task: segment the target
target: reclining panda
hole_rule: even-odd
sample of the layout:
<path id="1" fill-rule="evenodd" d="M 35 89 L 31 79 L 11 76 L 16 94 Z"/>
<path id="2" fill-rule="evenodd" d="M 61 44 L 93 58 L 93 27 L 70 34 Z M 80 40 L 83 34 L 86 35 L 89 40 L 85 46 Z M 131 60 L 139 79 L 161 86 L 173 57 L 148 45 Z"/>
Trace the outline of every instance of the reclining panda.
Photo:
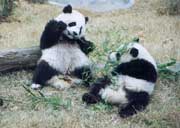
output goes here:
<path id="1" fill-rule="evenodd" d="M 82 98 L 82 100 L 88 104 L 91 104 L 96 103 L 102 100 L 103 100 L 109 103 L 119 105 L 119 113 L 121 117 L 127 117 L 137 113 L 137 111 L 141 111 L 141 110 L 145 109 L 148 104 L 150 99 L 150 95 L 151 95 L 154 89 L 154 86 L 157 79 L 157 67 L 154 59 L 153 58 L 145 48 L 141 45 L 139 43 L 133 42 L 134 43 L 130 43 L 127 47 L 128 50 L 123 55 L 119 55 L 121 54 L 117 52 L 110 54 L 109 58 L 112 60 L 120 61 L 120 64 L 113 69 L 112 73 L 112 77 L 115 77 L 115 85 L 112 84 L 113 80 L 106 76 L 98 79 L 95 83 L 93 83 L 89 92 L 90 93 L 85 93 Z"/>
<path id="2" fill-rule="evenodd" d="M 80 80 L 83 80 L 87 85 L 88 83 L 92 77 L 91 67 L 91 63 L 89 59 L 88 60 L 88 55 L 94 48 L 94 44 L 91 42 L 86 40 L 85 37 L 85 26 L 88 21 L 88 17 L 84 17 L 81 13 L 77 11 L 72 9 L 71 5 L 67 5 L 63 10 L 63 13 L 61 14 L 57 17 L 49 21 L 46 25 L 41 37 L 40 42 L 40 48 L 42 52 L 42 56 L 38 62 L 36 69 L 33 76 L 33 84 L 30 86 L 34 89 L 37 89 L 42 87 L 47 84 L 48 84 L 60 89 L 68 88 L 69 87 L 67 82 L 63 81 L 58 78 L 60 74 L 61 75 L 63 76 L 65 75 L 74 76 Z"/>

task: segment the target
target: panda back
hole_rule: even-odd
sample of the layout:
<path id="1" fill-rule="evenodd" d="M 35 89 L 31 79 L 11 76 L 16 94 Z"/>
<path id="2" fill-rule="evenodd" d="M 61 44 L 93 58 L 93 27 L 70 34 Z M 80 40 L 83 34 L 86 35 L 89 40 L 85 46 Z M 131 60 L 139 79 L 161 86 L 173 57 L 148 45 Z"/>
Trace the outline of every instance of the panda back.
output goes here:
<path id="1" fill-rule="evenodd" d="M 113 72 L 113 74 L 119 74 L 129 76 L 137 79 L 141 79 L 146 81 L 148 82 L 155 83 L 157 79 L 157 72 L 155 67 L 154 66 L 154 65 L 147 61 L 143 59 L 135 59 L 137 60 L 132 60 L 128 62 L 122 63 L 115 68 Z"/>

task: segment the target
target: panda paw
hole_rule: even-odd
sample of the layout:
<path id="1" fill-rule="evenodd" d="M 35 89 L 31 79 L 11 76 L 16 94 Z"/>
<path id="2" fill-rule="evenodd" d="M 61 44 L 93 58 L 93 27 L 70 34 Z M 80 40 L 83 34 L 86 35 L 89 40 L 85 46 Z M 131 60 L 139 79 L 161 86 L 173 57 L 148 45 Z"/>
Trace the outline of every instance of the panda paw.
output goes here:
<path id="1" fill-rule="evenodd" d="M 90 53 L 91 52 L 96 48 L 93 42 L 87 41 L 89 46 L 88 45 L 87 52 Z"/>
<path id="2" fill-rule="evenodd" d="M 86 54 L 87 54 L 87 55 L 95 49 L 95 46 L 93 42 L 89 41 L 87 41 L 83 36 L 79 41 L 78 39 L 78 44 L 79 44 L 82 51 Z"/>
<path id="3" fill-rule="evenodd" d="M 57 26 L 59 30 L 60 31 L 64 31 L 67 27 L 67 26 L 63 21 L 59 21 L 57 25 Z"/>
<path id="4" fill-rule="evenodd" d="M 59 22 L 55 20 L 50 20 L 46 26 L 46 31 L 47 29 L 55 32 L 60 32 L 64 31 L 67 27 L 67 26 L 64 22 L 60 21 Z"/>
<path id="5" fill-rule="evenodd" d="M 101 99 L 99 98 L 98 97 L 94 95 L 89 93 L 85 93 L 82 97 L 82 101 L 87 103 L 88 104 L 94 104 L 96 103 Z"/>
<path id="6" fill-rule="evenodd" d="M 32 84 L 31 87 L 33 89 L 38 90 L 36 89 L 41 89 L 41 85 L 39 84 Z"/>

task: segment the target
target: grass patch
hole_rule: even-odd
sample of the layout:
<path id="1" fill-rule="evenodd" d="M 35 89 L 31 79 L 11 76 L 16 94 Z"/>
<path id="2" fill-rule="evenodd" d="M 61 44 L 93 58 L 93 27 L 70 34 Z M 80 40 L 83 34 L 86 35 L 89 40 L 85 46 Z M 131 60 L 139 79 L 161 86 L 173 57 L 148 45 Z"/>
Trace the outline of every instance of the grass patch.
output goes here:
<path id="1" fill-rule="evenodd" d="M 114 108 L 113 107 L 111 104 L 105 103 L 100 102 L 100 103 L 92 105 L 90 108 L 91 110 L 96 111 L 110 111 Z"/>
<path id="2" fill-rule="evenodd" d="M 32 76 L 32 71 L 21 71 L 0 75 L 0 98 L 4 99 L 4 105 L 0 107 L 0 128 L 28 128 L 43 128 L 47 127 L 60 128 L 60 127 L 67 128 L 127 128 L 131 127 L 136 128 L 179 128 L 180 94 L 179 96 L 180 89 L 179 82 L 161 78 L 157 81 L 156 87 L 151 102 L 146 110 L 128 119 L 120 119 L 117 113 L 117 107 L 102 103 L 86 107 L 85 106 L 81 99 L 82 95 L 89 90 L 88 89 L 81 87 L 74 88 L 62 91 L 54 89 L 50 87 L 46 87 L 41 90 L 43 96 L 37 91 L 30 90 L 36 96 L 32 96 L 29 92 L 22 88 L 23 85 L 26 85 L 31 82 Z M 95 73 L 98 77 L 110 71 L 110 63 L 107 64 L 107 56 L 110 52 L 114 51 L 122 44 L 133 40 L 136 36 L 140 37 L 140 43 L 143 44 L 159 63 L 158 64 L 165 64 L 162 71 L 169 69 L 167 60 L 174 61 L 169 58 L 174 58 L 178 61 L 180 60 L 179 29 L 180 31 L 179 17 L 166 15 L 160 16 L 154 11 L 156 9 L 153 4 L 160 0 L 147 1 L 138 0 L 132 9 L 101 13 L 93 13 L 81 10 L 84 14 L 90 18 L 90 21 L 87 26 L 87 37 L 96 44 L 96 50 L 89 56 L 94 63 L 100 67 L 103 67 L 106 63 L 106 69 L 104 70 L 101 68 L 95 69 Z M 37 46 L 39 41 L 39 38 L 47 21 L 52 18 L 58 15 L 61 11 L 60 7 L 44 4 L 28 4 L 25 2 L 20 0 L 20 3 L 9 18 L 14 18 L 19 22 L 1 23 L 0 26 L 0 49 L 7 49 L 24 47 Z M 71 105 L 67 105 L 69 100 Z"/>
<path id="3" fill-rule="evenodd" d="M 164 6 L 158 9 L 158 13 L 162 15 L 164 14 L 173 15 L 179 15 L 180 13 L 180 0 L 161 0 L 162 4 L 163 6 L 164 4 Z"/>
<path id="4" fill-rule="evenodd" d="M 34 109 L 40 104 L 44 104 L 45 106 L 49 106 L 49 105 L 53 107 L 54 110 L 60 110 L 61 107 L 65 109 L 70 109 L 71 107 L 71 101 L 70 99 L 66 100 L 65 100 L 62 98 L 54 96 L 48 97 L 44 95 L 41 91 L 38 91 L 38 94 L 34 93 L 32 89 L 28 88 L 27 86 L 23 86 L 23 88 L 29 93 L 30 101 L 31 99 L 32 108 Z"/>

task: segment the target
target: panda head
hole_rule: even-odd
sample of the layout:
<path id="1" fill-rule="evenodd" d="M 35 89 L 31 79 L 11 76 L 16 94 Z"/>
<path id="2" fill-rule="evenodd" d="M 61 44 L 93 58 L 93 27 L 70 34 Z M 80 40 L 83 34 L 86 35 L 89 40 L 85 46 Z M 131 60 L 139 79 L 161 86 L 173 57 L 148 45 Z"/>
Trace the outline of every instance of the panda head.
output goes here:
<path id="1" fill-rule="evenodd" d="M 63 33 L 68 37 L 71 39 L 78 39 L 85 36 L 85 28 L 86 30 L 85 26 L 88 21 L 88 17 L 86 17 L 82 14 L 79 12 L 75 10 L 73 10 L 71 5 L 68 5 L 63 8 L 63 13 L 62 13 L 57 17 L 55 19 L 56 21 L 60 21 L 64 22 L 67 26 L 67 28 Z"/>
<path id="2" fill-rule="evenodd" d="M 124 63 L 129 62 L 136 59 L 142 59 L 147 61 L 153 64 L 155 67 L 156 69 L 156 63 L 154 59 L 147 50 L 148 49 L 146 49 L 140 44 L 136 42 L 132 42 L 128 44 L 126 52 L 124 52 L 121 56 L 121 53 L 119 52 L 113 52 L 108 56 L 110 57 L 108 57 L 111 62 L 119 61 L 120 63 Z"/>

